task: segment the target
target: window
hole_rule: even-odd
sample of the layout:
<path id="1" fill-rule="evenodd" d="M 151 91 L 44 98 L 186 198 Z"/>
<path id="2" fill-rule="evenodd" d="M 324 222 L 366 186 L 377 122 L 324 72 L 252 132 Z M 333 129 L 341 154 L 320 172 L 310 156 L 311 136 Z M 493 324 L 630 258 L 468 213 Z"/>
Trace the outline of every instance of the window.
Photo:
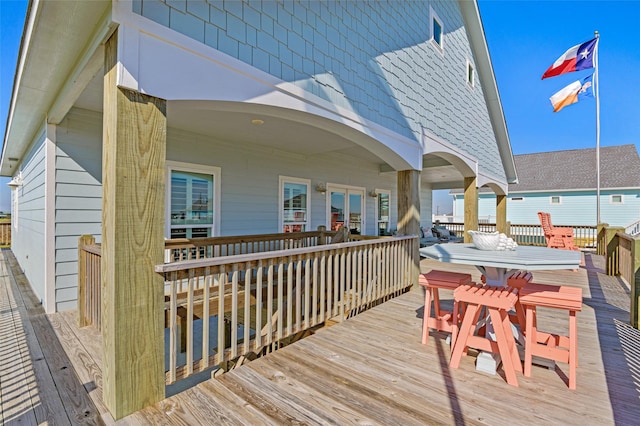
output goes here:
<path id="1" fill-rule="evenodd" d="M 376 209 L 377 231 L 378 236 L 389 235 L 390 205 L 390 193 L 386 191 L 376 191 L 377 195 L 376 202 Z"/>
<path id="2" fill-rule="evenodd" d="M 467 61 L 467 84 L 472 88 L 474 88 L 475 84 L 475 78 L 474 67 L 472 63 L 468 60 Z"/>
<path id="3" fill-rule="evenodd" d="M 623 196 L 621 195 L 611 195 L 610 198 L 610 203 L 613 204 L 623 204 Z"/>
<path id="4" fill-rule="evenodd" d="M 304 232 L 308 230 L 309 226 L 309 205 L 310 181 L 305 179 L 301 179 L 286 177 L 280 177 L 280 220 L 281 224 L 280 228 L 284 232 Z"/>
<path id="5" fill-rule="evenodd" d="M 442 21 L 436 14 L 434 10 L 430 7 L 430 15 L 432 16 L 431 25 L 431 32 L 432 40 L 433 44 L 441 50 L 443 49 L 443 26 Z"/>
<path id="6" fill-rule="evenodd" d="M 215 235 L 219 217 L 220 169 L 216 167 L 192 165 L 184 163 L 168 162 L 167 205 L 168 217 L 166 234 L 167 238 L 189 238 L 210 237 Z"/>
<path id="7" fill-rule="evenodd" d="M 559 196 L 551 196 L 550 199 L 550 204 L 561 204 L 561 197 Z"/>

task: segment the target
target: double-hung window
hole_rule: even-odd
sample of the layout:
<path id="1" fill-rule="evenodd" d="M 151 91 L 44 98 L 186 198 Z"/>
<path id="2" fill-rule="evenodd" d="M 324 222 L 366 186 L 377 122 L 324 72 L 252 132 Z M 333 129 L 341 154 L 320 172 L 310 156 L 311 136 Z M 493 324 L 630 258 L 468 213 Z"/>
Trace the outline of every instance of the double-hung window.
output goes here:
<path id="1" fill-rule="evenodd" d="M 306 232 L 309 228 L 309 213 L 310 209 L 309 204 L 310 180 L 281 176 L 279 185 L 280 189 L 280 229 L 284 232 Z"/>
<path id="2" fill-rule="evenodd" d="M 167 225 L 166 236 L 170 238 L 187 238 L 210 237 L 215 235 L 219 218 L 220 168 L 173 162 L 168 161 L 167 186 L 167 210 L 169 214 Z"/>

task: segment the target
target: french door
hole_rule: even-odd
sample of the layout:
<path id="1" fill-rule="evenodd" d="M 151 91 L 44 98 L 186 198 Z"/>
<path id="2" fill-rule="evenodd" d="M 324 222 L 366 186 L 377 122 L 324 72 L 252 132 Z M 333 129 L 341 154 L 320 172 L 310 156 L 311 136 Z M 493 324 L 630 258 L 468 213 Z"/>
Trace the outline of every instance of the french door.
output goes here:
<path id="1" fill-rule="evenodd" d="M 365 227 L 365 190 L 361 188 L 357 188 L 328 185 L 327 191 L 328 193 L 328 208 L 327 217 L 329 221 L 327 228 L 334 231 L 342 227 L 346 227 L 353 234 L 363 234 Z"/>

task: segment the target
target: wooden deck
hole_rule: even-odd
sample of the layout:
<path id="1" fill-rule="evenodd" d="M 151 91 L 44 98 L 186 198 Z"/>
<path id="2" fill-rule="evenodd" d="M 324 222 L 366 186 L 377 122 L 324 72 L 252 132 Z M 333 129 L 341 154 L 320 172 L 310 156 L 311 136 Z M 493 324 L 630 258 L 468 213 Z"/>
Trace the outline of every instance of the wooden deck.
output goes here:
<path id="1" fill-rule="evenodd" d="M 451 370 L 448 365 L 449 349 L 442 334 L 432 334 L 428 345 L 420 345 L 424 293 L 417 289 L 215 379 L 210 379 L 115 423 L 122 424 L 355 424 L 363 425 L 417 424 L 525 424 L 626 425 L 637 424 L 640 417 L 640 331 L 629 326 L 629 297 L 626 285 L 619 279 L 604 275 L 603 257 L 587 254 L 585 267 L 577 271 L 534 272 L 534 281 L 580 286 L 584 296 L 583 310 L 578 314 L 579 342 L 578 384 L 576 392 L 567 389 L 564 364 L 557 371 L 535 366 L 531 379 L 518 374 L 519 388 L 508 385 L 502 377 L 475 372 L 473 356 L 465 357 L 459 369 Z M 20 273 L 7 271 L 6 265 L 14 263 L 10 252 L 2 251 L 0 280 L 0 367 L 1 423 L 37 424 L 47 420 L 56 424 L 114 423 L 101 401 L 100 336 L 90 327 L 78 330 L 74 312 L 45 316 Z M 568 321 L 553 311 L 539 309 L 540 322 L 550 328 L 566 328 Z M 424 272 L 433 268 L 469 272 L 479 281 L 479 273 L 473 268 L 424 260 L 421 265 Z"/>

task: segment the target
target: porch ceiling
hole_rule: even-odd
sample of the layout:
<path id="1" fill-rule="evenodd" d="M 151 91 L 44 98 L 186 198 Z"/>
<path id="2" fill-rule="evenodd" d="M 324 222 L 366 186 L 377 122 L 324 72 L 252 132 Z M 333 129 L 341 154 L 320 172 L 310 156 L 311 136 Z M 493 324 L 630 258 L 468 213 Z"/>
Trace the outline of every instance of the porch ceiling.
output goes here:
<path id="1" fill-rule="evenodd" d="M 365 161 L 381 163 L 381 170 L 396 173 L 394 169 L 385 164 L 383 160 L 373 153 L 362 148 L 347 137 L 336 132 L 334 126 L 310 125 L 291 118 L 292 112 L 261 105 L 249 104 L 237 104 L 233 105 L 201 101 L 169 101 L 167 107 L 168 124 L 172 128 L 181 129 L 221 139 L 229 142 L 261 144 L 276 149 L 303 155 L 312 155 L 331 152 L 358 157 Z M 464 187 L 464 177 L 451 163 L 438 156 L 428 154 L 423 156 L 422 183 L 430 184 L 433 189 L 455 189 Z M 75 107 L 102 112 L 102 76 L 97 74 L 76 102 Z M 264 121 L 263 125 L 255 125 L 250 122 L 256 118 Z"/>
<path id="2" fill-rule="evenodd" d="M 185 130 L 230 142 L 260 144 L 279 150 L 305 155 L 312 155 L 324 153 L 336 153 L 358 157 L 363 160 L 384 164 L 384 160 L 350 140 L 349 135 L 354 131 L 344 126 L 345 135 L 341 135 L 335 124 L 321 118 L 312 126 L 292 116 L 299 113 L 256 104 L 238 104 L 207 101 L 168 101 L 167 106 L 168 127 Z M 102 112 L 102 75 L 96 75 L 75 103 L 75 107 Z M 263 124 L 252 124 L 252 120 L 262 120 Z"/>
<path id="3" fill-rule="evenodd" d="M 428 154 L 423 156 L 423 168 L 421 174 L 421 179 L 423 183 L 429 183 L 434 190 L 464 188 L 464 177 L 449 161 L 437 156 Z"/>

